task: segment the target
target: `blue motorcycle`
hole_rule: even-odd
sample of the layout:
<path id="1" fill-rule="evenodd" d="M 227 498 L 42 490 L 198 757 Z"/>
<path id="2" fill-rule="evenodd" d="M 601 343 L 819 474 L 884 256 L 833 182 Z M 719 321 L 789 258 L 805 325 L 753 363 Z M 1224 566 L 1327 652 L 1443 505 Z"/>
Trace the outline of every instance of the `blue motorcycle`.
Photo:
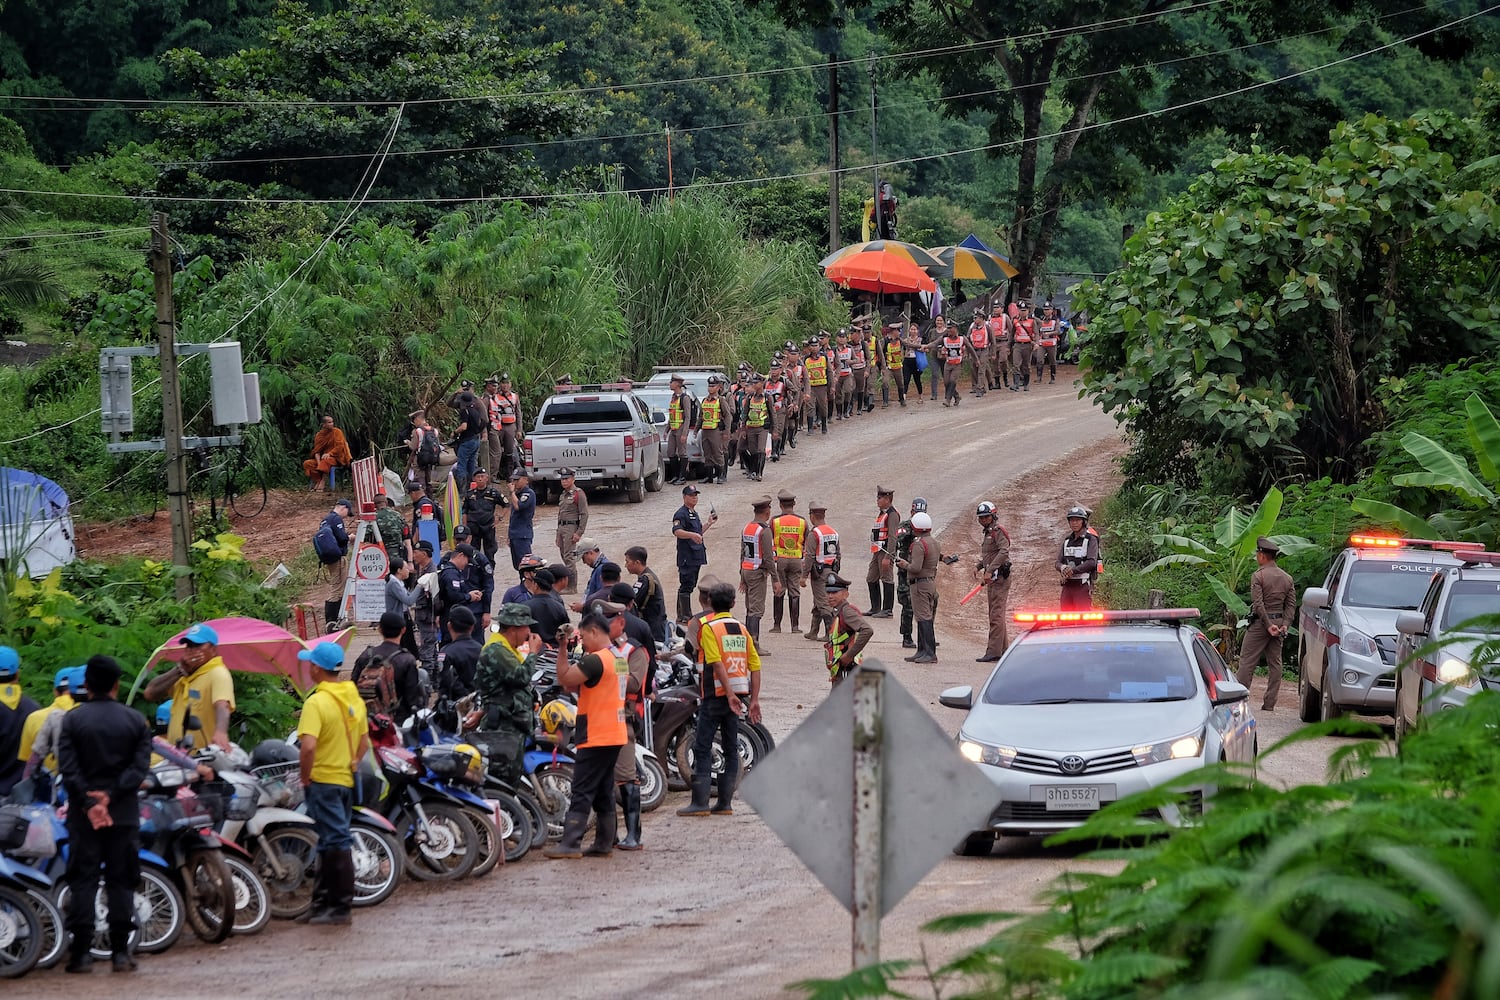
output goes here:
<path id="1" fill-rule="evenodd" d="M 48 949 L 50 936 L 54 947 L 60 927 L 47 928 L 34 899 L 50 900 L 51 881 L 40 873 L 0 855 L 0 979 L 18 978 L 34 968 Z M 4 824 L 0 822 L 0 845 L 15 839 L 13 834 L 6 834 Z M 26 821 L 16 820 L 7 825 L 16 826 Z"/>

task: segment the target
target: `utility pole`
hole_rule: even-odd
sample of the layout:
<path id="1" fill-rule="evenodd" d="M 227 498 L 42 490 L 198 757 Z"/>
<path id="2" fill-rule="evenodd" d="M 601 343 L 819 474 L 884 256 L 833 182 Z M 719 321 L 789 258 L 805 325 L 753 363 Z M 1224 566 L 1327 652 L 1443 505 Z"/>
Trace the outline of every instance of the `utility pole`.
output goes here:
<path id="1" fill-rule="evenodd" d="M 830 45 L 828 57 L 828 78 L 829 152 L 830 162 L 829 185 L 829 252 L 836 251 L 840 245 L 839 129 L 838 59 L 836 45 Z M 836 29 L 830 29 L 831 37 L 836 38 Z"/>
<path id="2" fill-rule="evenodd" d="M 181 396 L 175 341 L 175 312 L 172 283 L 172 258 L 165 214 L 159 212 L 152 215 L 151 265 L 154 277 L 157 338 L 163 395 L 163 429 L 167 470 L 167 493 L 170 516 L 174 567 L 190 568 L 192 520 L 183 439 Z M 180 601 L 190 600 L 195 594 L 194 582 L 189 572 L 176 577 L 176 598 Z"/>
<path id="3" fill-rule="evenodd" d="M 878 100 L 874 57 L 872 53 L 869 58 L 869 68 L 871 99 L 871 162 L 875 174 L 873 216 L 875 224 L 874 231 L 874 239 L 883 239 L 883 227 L 882 223 L 880 181 L 877 148 L 877 122 Z"/>

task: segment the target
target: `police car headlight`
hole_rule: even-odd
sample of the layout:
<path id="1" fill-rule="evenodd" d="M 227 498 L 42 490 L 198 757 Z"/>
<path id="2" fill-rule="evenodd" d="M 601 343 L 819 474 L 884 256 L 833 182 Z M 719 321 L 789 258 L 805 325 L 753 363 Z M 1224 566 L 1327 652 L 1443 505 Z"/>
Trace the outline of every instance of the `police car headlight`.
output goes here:
<path id="1" fill-rule="evenodd" d="M 1367 657 L 1374 657 L 1378 655 L 1378 647 L 1372 638 L 1357 629 L 1347 629 L 1339 638 L 1339 645 L 1342 650 L 1358 656 Z"/>
<path id="2" fill-rule="evenodd" d="M 1017 751 L 1014 747 L 987 744 L 971 740 L 961 735 L 958 744 L 961 755 L 971 762 L 1009 768 L 1016 757 Z"/>
<path id="3" fill-rule="evenodd" d="M 1202 732 L 1156 743 L 1137 746 L 1131 749 L 1137 763 L 1141 766 L 1174 759 L 1188 759 L 1196 757 L 1201 753 L 1202 745 Z"/>
<path id="4" fill-rule="evenodd" d="M 1443 660 L 1436 672 L 1437 682 L 1445 684 L 1454 684 L 1460 687 L 1469 688 L 1474 687 L 1477 682 L 1477 677 L 1468 664 L 1456 659 L 1450 658 Z"/>

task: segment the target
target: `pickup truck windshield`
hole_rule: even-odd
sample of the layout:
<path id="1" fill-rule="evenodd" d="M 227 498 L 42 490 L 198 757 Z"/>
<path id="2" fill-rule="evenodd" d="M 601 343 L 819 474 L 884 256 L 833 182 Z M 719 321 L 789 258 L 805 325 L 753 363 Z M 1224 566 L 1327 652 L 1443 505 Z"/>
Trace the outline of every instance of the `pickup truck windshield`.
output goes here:
<path id="1" fill-rule="evenodd" d="M 555 400 L 548 405 L 541 415 L 540 426 L 544 428 L 562 428 L 613 423 L 628 424 L 632 419 L 629 403 L 622 399 L 603 399 L 581 400 Z"/>
<path id="2" fill-rule="evenodd" d="M 1476 617 L 1500 615 L 1500 584 L 1492 580 L 1461 580 L 1454 583 L 1442 619 L 1441 628 L 1444 632 L 1455 631 Z M 1476 623 L 1467 627 L 1461 631 L 1486 634 L 1492 631 Z"/>
<path id="3" fill-rule="evenodd" d="M 1344 603 L 1353 606 L 1415 611 L 1420 605 L 1437 566 L 1416 561 L 1388 562 L 1380 560 L 1366 560 L 1354 564 L 1351 572 Z"/>

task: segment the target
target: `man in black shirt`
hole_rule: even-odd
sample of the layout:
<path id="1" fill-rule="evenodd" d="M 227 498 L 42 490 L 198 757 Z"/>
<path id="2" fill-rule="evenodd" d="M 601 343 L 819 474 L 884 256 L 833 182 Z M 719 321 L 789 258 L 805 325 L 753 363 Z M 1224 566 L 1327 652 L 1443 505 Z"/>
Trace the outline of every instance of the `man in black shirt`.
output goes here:
<path id="1" fill-rule="evenodd" d="M 398 702 L 393 721 L 399 724 L 421 707 L 421 687 L 418 661 L 401 643 L 406 630 L 404 617 L 400 613 L 387 611 L 383 614 L 378 624 L 383 642 L 368 649 L 355 660 L 349 679 L 357 684 L 365 666 L 376 658 L 383 658 L 392 665 Z"/>
<path id="2" fill-rule="evenodd" d="M 501 490 L 491 482 L 487 471 L 482 469 L 475 473 L 473 486 L 464 496 L 462 507 L 464 518 L 477 546 L 492 563 L 498 548 L 496 529 L 497 508 L 508 505 L 509 501 Z"/>
<path id="3" fill-rule="evenodd" d="M 16 650 L 8 646 L 0 646 L 0 798 L 8 793 L 22 777 L 25 761 L 18 756 L 25 723 L 28 717 L 39 709 L 38 703 L 23 693 L 18 677 L 20 658 Z"/>
<path id="4" fill-rule="evenodd" d="M 679 586 L 677 594 L 677 620 L 684 623 L 692 614 L 691 602 L 701 567 L 707 564 L 708 560 L 704 537 L 705 526 L 696 511 L 699 491 L 694 485 L 686 485 L 682 491 L 683 504 L 673 516 L 673 535 L 677 540 L 677 560 L 679 579 Z M 709 527 L 717 517 L 711 515 Z"/>
<path id="5" fill-rule="evenodd" d="M 557 647 L 557 630 L 563 625 L 572 623 L 562 599 L 554 590 L 556 579 L 549 569 L 540 569 L 533 575 L 527 587 L 534 595 L 524 603 L 536 622 L 532 630 L 549 647 Z"/>
<path id="6" fill-rule="evenodd" d="M 660 580 L 655 572 L 647 566 L 648 552 L 643 546 L 632 546 L 625 551 L 625 570 L 637 577 L 634 600 L 636 614 L 646 621 L 659 642 L 666 642 L 668 638 L 668 626 L 664 596 Z"/>
<path id="7" fill-rule="evenodd" d="M 475 554 L 475 550 L 466 543 L 460 543 L 445 558 L 439 570 L 438 589 L 438 598 L 444 623 L 450 621 L 453 613 L 461 607 L 473 614 L 473 606 L 484 598 L 482 589 L 475 586 L 468 574 L 470 560 Z"/>
<path id="8" fill-rule="evenodd" d="M 469 602 L 468 606 L 478 620 L 481 631 L 488 629 L 494 586 L 494 563 L 481 548 L 473 545 L 473 535 L 466 526 L 461 525 L 454 530 L 455 543 L 467 544 L 471 550 L 465 574 L 467 583 L 471 590 L 478 590 L 482 596 Z"/>
<path id="9" fill-rule="evenodd" d="M 635 591 L 629 584 L 621 582 L 614 585 L 608 593 L 608 601 L 622 607 L 625 633 L 631 643 L 645 650 L 654 662 L 656 652 L 656 639 L 648 623 L 637 614 L 634 607 Z"/>
<path id="10" fill-rule="evenodd" d="M 91 699 L 68 712 L 61 725 L 57 755 L 61 779 L 71 803 L 67 820 L 71 855 L 66 876 L 72 894 L 66 924 L 73 937 L 67 973 L 88 973 L 93 965 L 89 951 L 94 935 L 95 914 L 94 903 L 102 866 L 109 911 L 109 931 L 113 970 L 126 973 L 136 967 L 127 947 L 134 920 L 134 893 L 138 878 L 139 814 L 138 790 L 150 767 L 151 734 L 143 715 L 117 702 L 121 668 L 113 658 L 97 654 L 86 662 L 85 685 Z"/>
<path id="11" fill-rule="evenodd" d="M 479 658 L 482 648 L 480 640 L 472 635 L 477 620 L 467 607 L 460 606 L 453 609 L 448 618 L 447 627 L 449 642 L 442 647 L 439 658 L 443 661 L 443 690 L 455 700 L 473 692 Z"/>

